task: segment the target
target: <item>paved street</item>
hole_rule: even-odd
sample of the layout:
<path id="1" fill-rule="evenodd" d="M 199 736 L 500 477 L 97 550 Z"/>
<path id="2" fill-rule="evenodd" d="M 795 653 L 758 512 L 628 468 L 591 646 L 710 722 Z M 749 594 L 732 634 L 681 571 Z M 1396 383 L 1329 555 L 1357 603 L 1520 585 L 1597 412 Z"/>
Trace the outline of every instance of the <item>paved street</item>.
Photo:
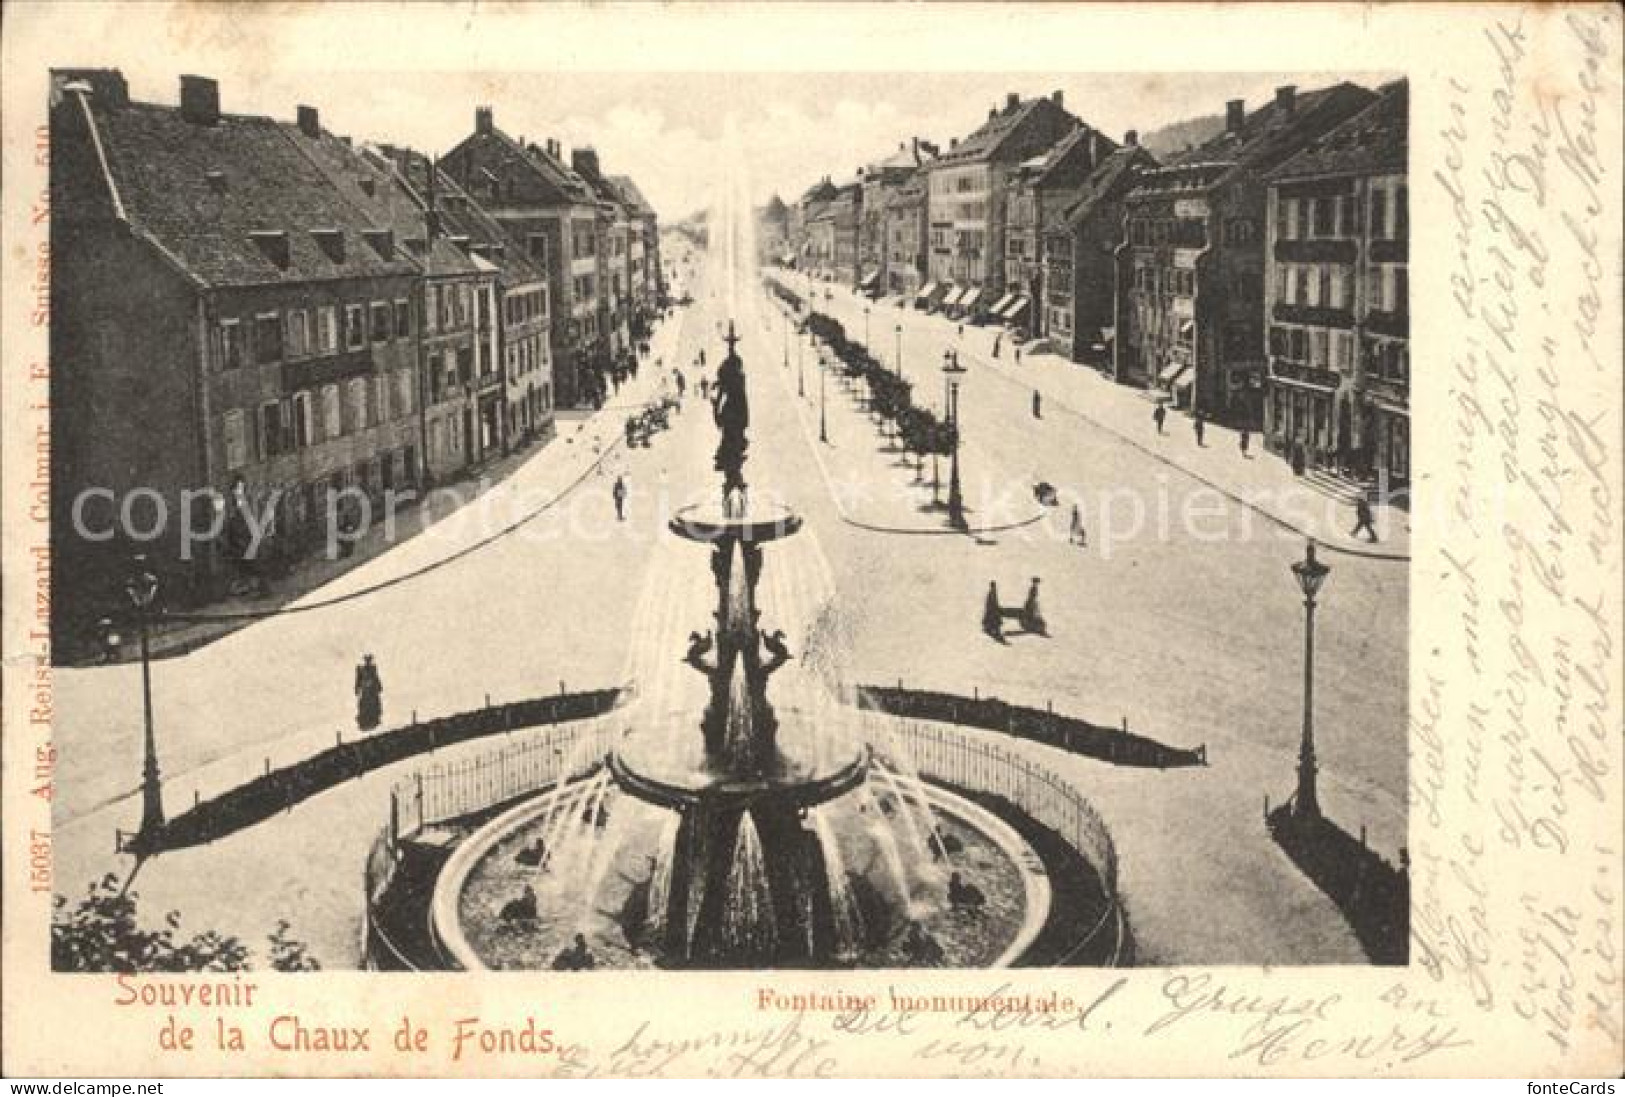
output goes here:
<path id="1" fill-rule="evenodd" d="M 1106 819 L 1118 844 L 1125 901 L 1145 960 L 1160 962 L 1358 962 L 1359 950 L 1338 913 L 1268 841 L 1261 808 L 1291 793 L 1301 720 L 1303 608 L 1288 566 L 1303 554 L 1301 538 L 1278 536 L 1272 524 L 1114 434 L 1149 429 L 1149 405 L 1132 397 L 1088 402 L 1089 386 L 1046 393 L 1042 420 L 1031 417 L 1031 386 L 965 353 L 966 495 L 997 495 L 1013 520 L 1038 515 L 1030 485 L 1040 478 L 1092 502 L 1109 489 L 1145 504 L 1141 530 L 1092 528 L 1090 548 L 1069 545 L 1065 505 L 1030 526 L 975 536 L 877 532 L 851 520 L 859 513 L 929 529 L 942 516 L 918 510 L 927 498 L 850 398 L 828 386 L 829 444 L 818 442 L 818 389 L 798 398 L 794 355 L 786 369 L 779 312 L 746 272 L 713 255 L 691 281 L 697 304 L 674 315 L 657 335 L 651 357 L 689 368 L 703 347 L 710 372 L 725 352 L 719 328 L 736 321 L 751 388 L 751 493 L 792 501 L 808 522 L 803 534 L 768 551 L 762 613 L 800 655 L 812 645 L 849 682 L 896 682 L 1043 705 L 1183 747 L 1207 744 L 1211 766 L 1166 772 L 1131 770 L 1025 745 L 1074 779 Z M 374 653 L 385 681 L 385 723 L 557 690 L 636 683 L 642 720 L 691 705 L 696 685 L 678 664 L 683 636 L 707 624 L 709 578 L 702 553 L 662 533 L 668 509 L 712 490 L 710 418 L 693 397 L 650 449 L 614 450 L 545 516 L 447 566 L 334 608 L 273 617 L 153 670 L 166 800 L 171 813 L 253 775 L 353 734 L 352 666 L 362 652 Z M 407 763 L 336 790 L 212 847 L 163 856 L 144 868 L 138 889 L 156 906 L 184 906 L 188 923 L 259 938 L 282 915 L 334 967 L 353 961 L 362 857 L 383 816 L 388 784 Z M 1317 731 L 1325 812 L 1391 858 L 1404 843 L 1407 564 L 1327 553 L 1332 569 L 1317 619 Z M 112 866 L 112 828 L 135 825 L 140 754 L 138 667 L 61 671 L 58 680 L 58 890 L 70 895 Z M 625 408 L 613 408 L 541 451 L 471 508 L 310 596 L 317 601 L 408 573 L 471 544 L 574 484 L 617 436 Z M 988 581 L 1012 604 L 1038 575 L 1052 637 L 989 641 L 978 628 Z M 938 318 L 903 313 L 903 371 L 933 393 L 954 328 Z M 821 694 L 799 662 L 773 685 L 779 704 L 813 704 Z M 915 493 L 848 504 L 839 491 L 859 476 Z M 631 484 L 628 520 L 616 523 L 608 487 L 619 473 Z M 877 349 L 891 356 L 897 312 L 876 309 Z M 860 338 L 863 315 L 837 290 L 832 311 Z M 618 405 L 654 388 L 657 371 L 647 365 Z"/>

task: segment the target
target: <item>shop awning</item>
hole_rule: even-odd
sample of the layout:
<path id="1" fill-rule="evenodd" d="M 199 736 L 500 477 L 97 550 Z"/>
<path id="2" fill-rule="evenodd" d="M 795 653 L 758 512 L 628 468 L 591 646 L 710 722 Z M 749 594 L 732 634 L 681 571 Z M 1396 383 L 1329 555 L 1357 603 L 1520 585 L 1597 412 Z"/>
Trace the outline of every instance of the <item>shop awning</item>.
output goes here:
<path id="1" fill-rule="evenodd" d="M 1100 336 L 1101 342 L 1106 343 L 1115 341 L 1115 327 L 1111 326 L 1100 328 Z"/>
<path id="2" fill-rule="evenodd" d="M 877 280 L 879 271 L 872 271 L 862 279 L 859 285 L 859 289 L 866 289 L 872 287 Z"/>
<path id="3" fill-rule="evenodd" d="M 937 282 L 928 282 L 916 293 L 915 298 L 917 300 L 928 298 L 935 292 L 938 287 Z"/>
<path id="4" fill-rule="evenodd" d="M 1194 323 L 1193 319 L 1184 319 L 1180 321 L 1178 332 L 1180 336 L 1184 336 L 1188 335 L 1193 331 Z"/>
<path id="5" fill-rule="evenodd" d="M 976 303 L 982 292 L 980 287 L 976 286 L 972 286 L 967 288 L 961 296 L 958 304 L 962 307 L 968 308 Z"/>
<path id="6" fill-rule="evenodd" d="M 1026 296 L 1019 296 L 1004 312 L 1004 318 L 1013 322 L 1021 315 L 1030 304 L 1030 298 Z"/>
<path id="7" fill-rule="evenodd" d="M 1189 368 L 1187 364 L 1179 362 L 1171 362 L 1158 374 L 1158 381 L 1161 383 L 1168 383 L 1172 381 L 1174 377 Z"/>
<path id="8" fill-rule="evenodd" d="M 1194 371 L 1191 367 L 1187 366 L 1181 369 L 1174 379 L 1170 387 L 1174 390 L 1189 388 L 1193 384 L 1194 378 Z"/>
<path id="9" fill-rule="evenodd" d="M 1014 300 L 1016 295 L 1011 293 L 1007 293 L 997 299 L 989 311 L 994 315 L 1002 315 L 1003 311 Z"/>

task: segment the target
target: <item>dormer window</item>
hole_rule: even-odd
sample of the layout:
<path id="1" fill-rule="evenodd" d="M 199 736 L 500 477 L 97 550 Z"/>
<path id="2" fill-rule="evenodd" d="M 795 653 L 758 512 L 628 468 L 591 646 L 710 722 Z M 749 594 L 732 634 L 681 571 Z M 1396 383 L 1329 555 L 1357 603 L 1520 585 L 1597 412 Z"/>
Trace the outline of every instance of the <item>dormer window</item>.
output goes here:
<path id="1" fill-rule="evenodd" d="M 250 231 L 250 239 L 267 259 L 280 270 L 287 270 L 291 262 L 289 239 L 286 232 L 277 230 Z"/>
<path id="2" fill-rule="evenodd" d="M 363 233 L 364 238 L 369 245 L 382 259 L 389 260 L 394 258 L 395 250 L 392 230 L 383 229 L 379 230 L 368 230 Z"/>
<path id="3" fill-rule="evenodd" d="M 376 181 L 370 177 L 362 177 L 359 181 L 360 188 L 365 195 L 372 198 L 376 193 Z"/>
<path id="4" fill-rule="evenodd" d="M 311 235 L 324 254 L 334 263 L 341 264 L 345 261 L 345 247 L 344 236 L 341 230 L 333 229 L 316 229 L 311 231 Z"/>
<path id="5" fill-rule="evenodd" d="M 219 194 L 225 193 L 228 188 L 226 176 L 222 171 L 216 170 L 205 171 L 205 178 L 212 192 Z"/>

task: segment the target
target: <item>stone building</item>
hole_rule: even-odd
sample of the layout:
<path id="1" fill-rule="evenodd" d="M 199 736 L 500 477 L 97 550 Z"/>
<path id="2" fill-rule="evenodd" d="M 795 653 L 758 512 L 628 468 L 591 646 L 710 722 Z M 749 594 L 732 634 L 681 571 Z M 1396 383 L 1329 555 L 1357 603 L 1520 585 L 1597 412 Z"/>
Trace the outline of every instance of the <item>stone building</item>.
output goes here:
<path id="1" fill-rule="evenodd" d="M 1263 414 L 1266 444 L 1298 465 L 1359 479 L 1381 476 L 1391 485 L 1406 485 L 1410 477 L 1408 262 L 1408 85 L 1402 81 L 1380 88 L 1376 103 L 1315 140 L 1269 175 L 1266 272 L 1269 375 Z"/>
<path id="2" fill-rule="evenodd" d="M 1224 133 L 1159 168 L 1143 172 L 1126 198 L 1125 235 L 1117 250 L 1114 375 L 1122 382 L 1159 388 L 1178 404 L 1208 417 L 1256 428 L 1261 421 L 1265 372 L 1264 310 L 1266 175 L 1314 140 L 1373 102 L 1372 91 L 1343 83 L 1301 95 L 1291 86 L 1278 88 L 1274 100 L 1249 114 L 1239 99 L 1227 103 Z"/>
<path id="3" fill-rule="evenodd" d="M 1117 144 L 1087 125 L 1080 125 L 1044 152 L 1021 162 L 1008 178 L 1009 195 L 1005 203 L 1004 256 L 1004 292 L 987 308 L 990 319 L 1008 324 L 1025 337 L 1038 338 L 1048 333 L 1043 239 L 1045 228 L 1056 226 L 1096 167 L 1117 148 Z"/>
<path id="4" fill-rule="evenodd" d="M 595 399 L 603 390 L 603 371 L 608 362 L 608 338 L 601 318 L 599 252 L 601 206 L 594 189 L 565 163 L 558 142 L 550 140 L 543 145 L 518 141 L 495 126 L 491 107 L 478 107 L 473 132 L 440 159 L 441 168 L 523 245 L 527 258 L 548 271 L 555 392 L 557 405 L 570 407 Z"/>
<path id="5" fill-rule="evenodd" d="M 922 165 L 904 179 L 890 195 L 883 212 L 883 221 L 886 240 L 885 292 L 912 302 L 925 284 L 927 257 L 926 167 Z"/>
<path id="6" fill-rule="evenodd" d="M 1044 269 L 1042 284 L 1043 331 L 1054 349 L 1081 363 L 1109 369 L 1114 305 L 1115 250 L 1122 232 L 1123 200 L 1141 172 L 1156 167 L 1155 159 L 1139 145 L 1136 131 L 1128 131 L 1122 144 L 1101 161 L 1063 208 L 1058 202 L 1046 205 L 1043 227 Z"/>
<path id="7" fill-rule="evenodd" d="M 322 128 L 315 108 L 299 107 L 297 123 L 283 127 L 290 140 L 327 176 L 330 184 L 378 224 L 390 229 L 421 273 L 418 311 L 422 321 L 418 340 L 424 473 L 432 480 L 445 480 L 504 451 L 504 379 L 498 367 L 498 339 L 494 316 L 496 267 L 458 246 L 448 237 L 440 220 L 418 203 L 383 149 L 361 147 Z"/>
<path id="8" fill-rule="evenodd" d="M 975 316 L 1005 292 L 1005 208 L 1011 178 L 1022 163 L 1049 150 L 1081 122 L 1064 109 L 1061 91 L 1049 97 L 1024 100 L 1010 92 L 1003 107 L 992 107 L 984 124 L 962 139 L 957 139 L 929 165 L 927 191 L 929 246 L 929 284 L 945 308 Z"/>
<path id="9" fill-rule="evenodd" d="M 273 119 L 225 113 L 215 80 L 182 76 L 179 107 L 135 102 L 118 70 L 66 70 L 53 73 L 51 120 L 51 384 L 53 541 L 59 638 L 121 604 L 132 552 L 147 553 L 172 605 L 216 596 L 243 569 L 276 569 L 325 544 L 333 489 L 361 487 L 373 495 L 417 483 L 423 464 L 417 364 L 419 267 L 394 229 L 337 188 Z M 270 535 L 251 562 L 240 538 L 243 507 L 269 522 Z"/>

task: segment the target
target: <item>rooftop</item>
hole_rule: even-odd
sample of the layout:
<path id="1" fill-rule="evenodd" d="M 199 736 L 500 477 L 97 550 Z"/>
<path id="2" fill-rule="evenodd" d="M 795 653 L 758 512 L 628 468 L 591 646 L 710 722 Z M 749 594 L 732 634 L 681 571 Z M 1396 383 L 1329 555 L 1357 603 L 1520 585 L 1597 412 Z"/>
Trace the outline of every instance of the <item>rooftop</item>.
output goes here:
<path id="1" fill-rule="evenodd" d="M 1361 112 L 1316 139 L 1271 174 L 1272 181 L 1317 176 L 1405 171 L 1408 163 L 1408 81 L 1400 80 L 1378 89 L 1377 100 Z"/>

